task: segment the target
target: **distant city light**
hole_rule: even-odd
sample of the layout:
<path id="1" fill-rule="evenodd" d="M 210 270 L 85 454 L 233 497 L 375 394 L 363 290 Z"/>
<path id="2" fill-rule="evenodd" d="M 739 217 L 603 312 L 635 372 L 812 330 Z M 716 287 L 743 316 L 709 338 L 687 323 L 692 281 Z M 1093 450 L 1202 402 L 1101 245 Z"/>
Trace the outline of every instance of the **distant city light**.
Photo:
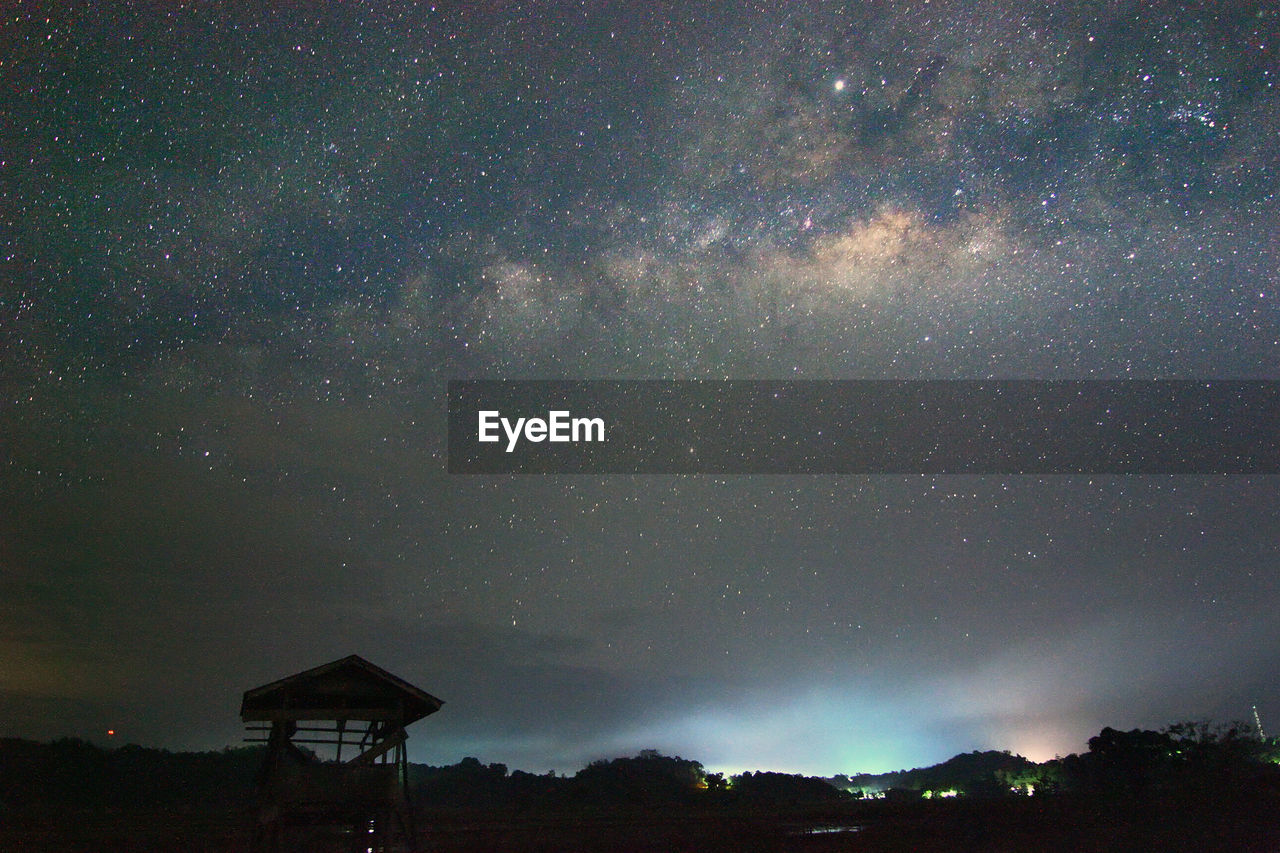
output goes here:
<path id="1" fill-rule="evenodd" d="M 923 799 L 946 798 L 953 798 L 959 796 L 959 791 L 955 789 L 949 789 L 940 791 L 930 790 L 926 790 L 921 795 Z"/>

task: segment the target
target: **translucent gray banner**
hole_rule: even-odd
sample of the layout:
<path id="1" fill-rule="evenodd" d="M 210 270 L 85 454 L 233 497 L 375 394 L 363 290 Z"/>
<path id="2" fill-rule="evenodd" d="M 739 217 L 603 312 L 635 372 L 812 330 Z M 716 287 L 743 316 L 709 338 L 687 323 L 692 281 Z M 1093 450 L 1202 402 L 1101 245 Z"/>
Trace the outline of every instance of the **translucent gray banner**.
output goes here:
<path id="1" fill-rule="evenodd" d="M 523 381 L 459 380 L 448 382 L 448 471 L 460 474 L 561 473 L 708 474 L 1280 474 L 1280 381 L 983 381 Z"/>

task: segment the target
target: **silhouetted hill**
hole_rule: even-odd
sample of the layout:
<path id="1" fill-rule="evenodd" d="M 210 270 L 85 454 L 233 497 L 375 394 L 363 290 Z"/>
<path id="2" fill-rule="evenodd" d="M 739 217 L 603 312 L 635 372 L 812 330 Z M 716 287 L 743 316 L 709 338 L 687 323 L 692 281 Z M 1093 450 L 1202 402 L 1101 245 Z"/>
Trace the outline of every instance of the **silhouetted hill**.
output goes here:
<path id="1" fill-rule="evenodd" d="M 676 757 L 665 756 L 653 751 L 646 751 L 637 756 L 596 761 L 579 771 L 574 778 L 574 791 L 580 798 L 606 802 L 635 802 L 654 803 L 689 802 L 700 789 L 705 787 L 703 766 L 699 762 Z"/>
<path id="2" fill-rule="evenodd" d="M 924 792 L 954 792 L 971 795 L 992 795 L 1007 791 L 1008 786 L 999 781 L 997 774 L 1014 774 L 1027 771 L 1038 765 L 1023 757 L 1004 751 L 976 751 L 957 755 L 939 764 L 926 767 L 879 774 L 861 774 L 845 779 L 836 776 L 829 782 L 846 790 L 868 794 L 894 789 Z"/>
<path id="3" fill-rule="evenodd" d="M 752 803 L 760 802 L 772 804 L 793 805 L 830 803 L 847 799 L 846 793 L 820 778 L 766 771 L 744 773 L 733 777 L 730 792 L 735 799 Z"/>
<path id="4" fill-rule="evenodd" d="M 748 772 L 726 779 L 720 774 L 707 774 L 700 762 L 647 750 L 636 756 L 594 761 L 571 777 L 511 772 L 502 764 L 485 765 L 471 756 L 454 765 L 439 767 L 412 765 L 410 772 L 418 805 L 428 809 L 505 808 L 559 808 L 589 806 L 653 806 L 752 803 L 782 804 L 823 803 L 844 799 L 846 795 L 821 778 L 764 771 Z"/>
<path id="5" fill-rule="evenodd" d="M 247 803 L 263 756 L 263 747 L 230 748 L 219 752 L 175 752 L 132 745 L 107 750 L 80 739 L 64 739 L 45 744 L 9 738 L 0 740 L 0 814 L 53 808 L 79 810 L 130 810 L 139 808 L 202 809 L 214 810 L 238 807 Z"/>

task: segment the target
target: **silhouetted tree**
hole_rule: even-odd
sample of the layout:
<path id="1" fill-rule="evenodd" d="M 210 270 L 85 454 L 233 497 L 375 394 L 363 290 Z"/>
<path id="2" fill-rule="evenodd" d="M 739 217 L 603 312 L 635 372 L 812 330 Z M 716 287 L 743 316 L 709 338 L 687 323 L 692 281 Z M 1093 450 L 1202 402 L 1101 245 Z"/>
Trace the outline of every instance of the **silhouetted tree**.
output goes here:
<path id="1" fill-rule="evenodd" d="M 845 792 L 837 789 L 824 779 L 799 775 L 765 771 L 742 773 L 733 777 L 732 790 L 737 798 L 762 801 L 774 804 L 790 804 L 828 802 L 847 798 Z"/>
<path id="2" fill-rule="evenodd" d="M 1081 767 L 1085 783 L 1092 789 L 1141 796 L 1148 794 L 1157 780 L 1168 775 L 1172 768 L 1175 747 L 1172 738 L 1164 732 L 1134 729 L 1124 732 L 1107 727 L 1088 741 L 1089 750 Z"/>
<path id="3" fill-rule="evenodd" d="M 574 778 L 577 786 L 588 798 L 624 801 L 687 801 L 704 782 L 705 772 L 700 762 L 674 757 L 665 756 L 649 749 L 634 757 L 595 761 L 578 772 Z"/>

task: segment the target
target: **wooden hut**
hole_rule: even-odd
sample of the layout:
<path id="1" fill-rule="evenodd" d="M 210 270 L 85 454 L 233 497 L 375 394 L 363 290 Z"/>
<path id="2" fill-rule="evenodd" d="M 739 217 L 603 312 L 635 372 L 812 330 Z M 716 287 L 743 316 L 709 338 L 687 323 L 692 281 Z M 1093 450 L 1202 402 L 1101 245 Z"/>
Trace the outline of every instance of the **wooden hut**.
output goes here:
<path id="1" fill-rule="evenodd" d="M 276 853 L 294 850 L 375 853 L 417 850 L 417 840 L 408 788 L 405 727 L 439 710 L 442 701 L 356 655 L 350 656 L 250 690 L 244 694 L 240 714 L 249 732 L 247 740 L 267 743 L 267 752 L 259 779 L 255 850 Z"/>

